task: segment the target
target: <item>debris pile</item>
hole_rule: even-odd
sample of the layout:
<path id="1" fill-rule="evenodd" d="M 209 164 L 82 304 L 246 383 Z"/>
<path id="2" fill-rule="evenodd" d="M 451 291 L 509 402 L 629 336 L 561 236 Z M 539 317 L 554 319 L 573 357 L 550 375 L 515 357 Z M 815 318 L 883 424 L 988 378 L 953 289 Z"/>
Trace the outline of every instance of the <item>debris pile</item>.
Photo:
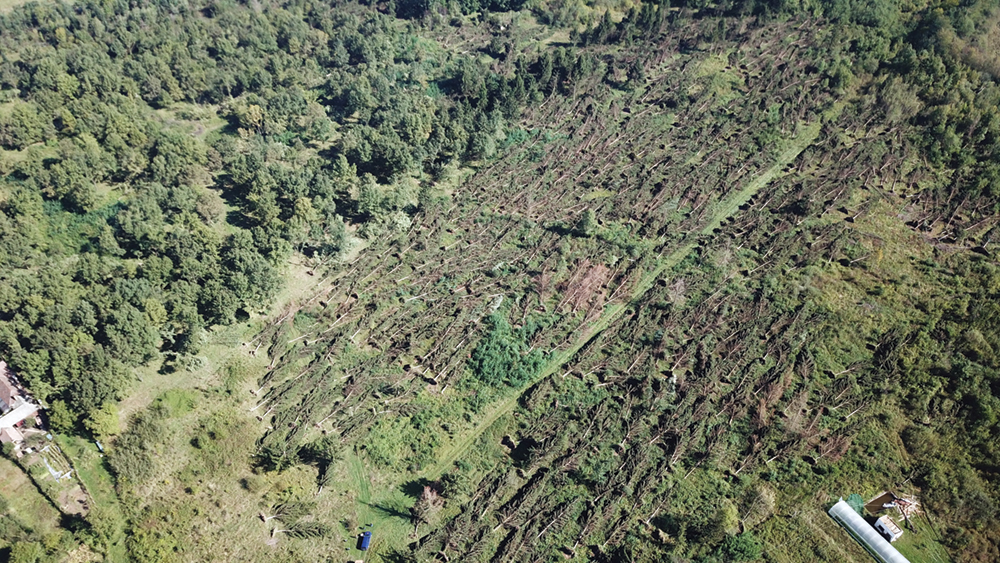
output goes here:
<path id="1" fill-rule="evenodd" d="M 899 496 L 893 493 L 889 493 L 893 496 L 893 500 L 882 505 L 884 509 L 896 508 L 904 519 L 909 529 L 914 530 L 911 518 L 920 513 L 920 505 L 916 498 L 911 496 Z"/>

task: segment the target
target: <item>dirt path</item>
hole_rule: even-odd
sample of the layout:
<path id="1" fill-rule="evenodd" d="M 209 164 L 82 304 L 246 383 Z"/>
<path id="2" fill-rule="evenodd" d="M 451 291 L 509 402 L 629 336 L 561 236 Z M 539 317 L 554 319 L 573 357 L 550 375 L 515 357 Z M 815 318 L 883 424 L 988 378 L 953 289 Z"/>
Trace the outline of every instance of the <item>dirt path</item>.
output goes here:
<path id="1" fill-rule="evenodd" d="M 533 385 L 554 373 L 571 360 L 587 342 L 602 332 L 626 310 L 630 304 L 639 300 L 663 274 L 678 264 L 699 245 L 693 241 L 686 243 L 658 261 L 657 265 L 642 277 L 628 300 L 607 306 L 604 312 L 569 348 L 557 352 L 535 378 L 522 390 L 527 390 Z M 784 168 L 793 162 L 818 137 L 823 122 L 818 121 L 814 123 L 801 125 L 797 136 L 789 141 L 787 148 L 779 155 L 775 164 L 737 191 L 716 204 L 715 209 L 709 222 L 694 234 L 702 236 L 709 235 L 766 185 L 785 174 Z M 438 462 L 421 473 L 421 477 L 435 481 L 454 464 L 462 454 L 471 448 L 479 437 L 501 417 L 513 411 L 521 395 L 516 393 L 498 403 L 485 413 L 479 424 L 441 450 Z M 840 102 L 824 115 L 824 121 L 835 118 L 844 104 Z"/>

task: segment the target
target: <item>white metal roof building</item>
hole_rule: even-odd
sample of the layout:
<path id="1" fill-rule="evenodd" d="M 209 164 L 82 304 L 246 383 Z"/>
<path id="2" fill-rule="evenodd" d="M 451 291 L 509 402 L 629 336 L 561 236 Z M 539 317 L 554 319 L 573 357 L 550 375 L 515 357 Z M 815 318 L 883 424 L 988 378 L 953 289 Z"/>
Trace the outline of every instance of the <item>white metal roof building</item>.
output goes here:
<path id="1" fill-rule="evenodd" d="M 897 550 L 872 526 L 845 501 L 841 498 L 829 511 L 830 516 L 839 523 L 868 551 L 879 561 L 886 563 L 909 563 L 907 559 Z"/>

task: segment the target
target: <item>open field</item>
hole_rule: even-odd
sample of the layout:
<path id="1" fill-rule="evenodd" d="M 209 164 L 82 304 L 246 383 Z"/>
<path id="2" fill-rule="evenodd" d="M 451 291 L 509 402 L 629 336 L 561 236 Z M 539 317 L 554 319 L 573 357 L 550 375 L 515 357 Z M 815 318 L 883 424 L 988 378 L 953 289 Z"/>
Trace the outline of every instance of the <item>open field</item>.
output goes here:
<path id="1" fill-rule="evenodd" d="M 930 524 L 926 519 L 922 518 L 918 529 L 914 531 L 904 528 L 904 535 L 892 545 L 912 563 L 950 563 L 952 559 L 941 543 L 943 538 Z"/>
<path id="2" fill-rule="evenodd" d="M 8 460 L 0 458 L 0 494 L 9 507 L 9 514 L 28 528 L 42 535 L 57 533 L 60 529 L 60 513 L 38 490 L 25 474 L 18 467 Z"/>

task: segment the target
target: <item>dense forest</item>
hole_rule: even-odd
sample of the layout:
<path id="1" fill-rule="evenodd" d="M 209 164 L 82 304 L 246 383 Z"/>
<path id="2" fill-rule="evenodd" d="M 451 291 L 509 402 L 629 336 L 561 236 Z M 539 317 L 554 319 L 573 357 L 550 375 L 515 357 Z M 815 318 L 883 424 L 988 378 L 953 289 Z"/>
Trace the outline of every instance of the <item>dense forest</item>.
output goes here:
<path id="1" fill-rule="evenodd" d="M 63 425 L 120 396 L 128 381 L 128 369 L 167 353 L 169 369 L 181 369 L 196 355 L 206 326 L 231 323 L 273 298 L 281 280 L 275 268 L 294 251 L 331 257 L 346 247 L 345 219 L 363 224 L 368 238 L 386 230 L 405 229 L 419 205 L 420 187 L 404 180 L 414 174 L 438 175 L 452 163 L 493 156 L 505 122 L 531 94 L 523 82 L 490 75 L 472 62 L 442 64 L 421 58 L 419 41 L 379 13 L 308 5 L 279 10 L 272 19 L 234 5 L 172 8 L 111 6 L 35 6 L 4 17 L 2 142 L 5 154 L 4 288 L 4 349 L 37 396 L 56 405 L 53 414 Z M 221 121 L 212 131 L 186 129 L 183 114 L 213 111 Z M 156 110 L 187 101 L 170 116 Z"/>
<path id="2" fill-rule="evenodd" d="M 839 497 L 895 489 L 918 493 L 925 511 L 904 549 L 913 562 L 1000 560 L 1000 273 L 992 240 L 1000 231 L 1000 5 L 989 1 L 688 2 L 613 0 L 184 1 L 94 1 L 0 4 L 0 355 L 24 380 L 77 472 L 88 510 L 68 513 L 58 491 L 36 480 L 36 488 L 63 517 L 45 531 L 0 482 L 0 540 L 10 561 L 335 561 L 354 557 L 352 533 L 371 523 L 376 534 L 370 558 L 383 561 L 866 561 L 868 555 L 822 513 Z M 30 457 L 14 461 L 32 476 Z"/>

